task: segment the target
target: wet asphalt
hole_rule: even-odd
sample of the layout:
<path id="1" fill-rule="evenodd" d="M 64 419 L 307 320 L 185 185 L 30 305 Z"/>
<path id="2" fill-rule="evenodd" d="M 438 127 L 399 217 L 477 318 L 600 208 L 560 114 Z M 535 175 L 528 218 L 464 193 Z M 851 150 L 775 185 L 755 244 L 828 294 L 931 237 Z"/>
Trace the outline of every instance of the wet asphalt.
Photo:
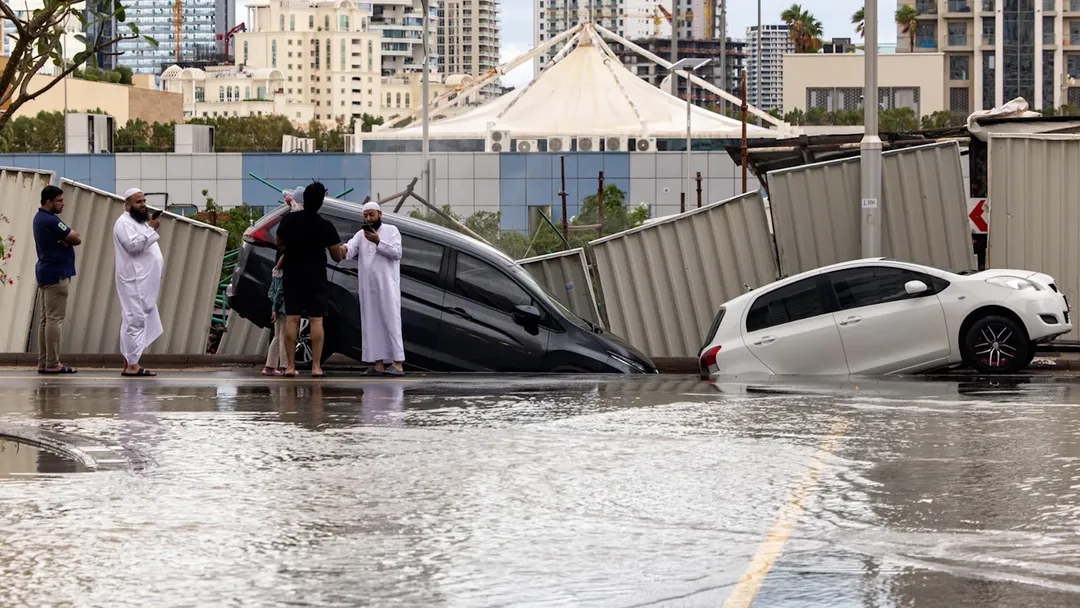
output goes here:
<path id="1" fill-rule="evenodd" d="M 123 379 L 113 372 L 85 372 L 62 379 L 0 369 L 0 606 L 801 606 L 1080 606 L 1080 380 L 1058 376 L 1012 378 L 726 380 L 715 384 L 680 377 L 412 377 L 399 381 L 338 375 L 324 381 L 267 379 L 252 373 L 175 371 L 154 379 Z"/>

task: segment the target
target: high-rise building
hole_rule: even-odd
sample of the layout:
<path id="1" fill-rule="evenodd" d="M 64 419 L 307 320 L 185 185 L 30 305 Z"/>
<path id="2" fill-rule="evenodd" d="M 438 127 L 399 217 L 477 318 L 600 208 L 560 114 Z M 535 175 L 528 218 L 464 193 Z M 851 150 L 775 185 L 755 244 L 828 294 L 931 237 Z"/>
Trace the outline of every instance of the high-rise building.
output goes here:
<path id="1" fill-rule="evenodd" d="M 501 0 L 443 0 L 439 10 L 437 48 L 443 74 L 465 74 L 476 77 L 482 76 L 499 65 L 500 41 L 498 23 Z M 486 98 L 500 95 L 497 81 L 484 88 Z"/>
<path id="2" fill-rule="evenodd" d="M 593 6 L 577 0 L 534 0 L 534 46 L 538 46 L 572 28 L 581 22 L 589 20 L 619 35 L 632 40 L 653 37 L 670 37 L 671 27 L 666 20 L 658 19 L 660 12 L 656 3 L 649 0 L 614 0 Z M 566 42 L 550 48 L 534 61 L 534 73 L 538 73 Z"/>
<path id="3" fill-rule="evenodd" d="M 762 25 L 761 40 L 761 58 L 758 57 L 758 29 L 756 25 L 746 29 L 747 72 L 747 90 L 749 103 L 763 110 L 782 109 L 783 101 L 783 55 L 795 53 L 795 46 L 790 37 L 789 27 L 783 23 L 778 25 Z M 758 79 L 758 70 L 759 60 L 761 68 L 760 83 Z"/>
<path id="4" fill-rule="evenodd" d="M 291 104 L 314 104 L 314 118 L 328 123 L 340 118 L 347 121 L 365 114 L 379 114 L 384 65 L 381 34 L 370 31 L 372 15 L 370 5 L 330 0 L 262 0 L 248 4 L 247 31 L 236 35 L 233 42 L 237 64 L 281 71 L 285 79 L 282 85 L 284 98 Z"/>
<path id="5" fill-rule="evenodd" d="M 83 35 L 83 28 L 81 22 L 73 16 L 65 20 L 63 25 L 64 33 L 61 37 L 62 53 L 65 58 L 70 61 L 79 53 L 86 49 L 86 45 L 76 37 Z M 21 20 L 28 21 L 32 19 L 35 11 L 43 9 L 45 4 L 43 0 L 23 0 L 11 4 L 12 9 Z M 18 40 L 17 30 L 14 22 L 6 19 L 3 22 L 3 34 L 2 51 L 4 55 L 9 55 Z M 44 74 L 59 74 L 61 70 L 50 61 L 38 72 Z"/>
<path id="6" fill-rule="evenodd" d="M 901 4 L 914 6 L 918 12 L 914 32 L 905 32 L 902 26 L 897 27 L 898 52 L 945 53 L 945 77 L 950 111 L 964 113 L 996 107 L 1021 96 L 1036 110 L 1069 104 L 1080 107 L 1080 87 L 1073 86 L 1073 78 L 1080 78 L 1080 0 L 901 0 Z"/>
<path id="7" fill-rule="evenodd" d="M 86 35 L 88 40 L 96 40 L 100 32 L 101 40 L 110 40 L 116 38 L 118 22 L 115 17 L 105 17 L 112 13 L 113 3 L 109 0 L 88 0 L 83 13 L 87 23 L 86 28 Z M 107 49 L 96 54 L 95 61 L 101 69 L 111 70 L 117 67 L 117 56 L 113 51 L 117 49 Z M 96 15 L 88 8 L 95 7 Z"/>
<path id="8" fill-rule="evenodd" d="M 745 42 L 728 40 L 725 49 L 726 61 L 721 64 L 720 57 L 721 45 L 719 40 L 685 40 L 679 42 L 680 56 L 712 59 L 709 63 L 695 72 L 696 75 L 736 96 L 740 95 L 740 85 L 739 76 L 745 65 L 746 55 Z M 658 87 L 668 75 L 668 71 L 657 64 L 620 44 L 614 43 L 610 46 L 623 64 L 633 73 Z M 671 38 L 648 38 L 631 41 L 635 44 L 663 58 L 670 57 Z M 691 89 L 693 103 L 700 106 L 720 105 L 720 97 L 716 94 L 695 84 Z M 679 96 L 685 99 L 686 91 L 686 80 L 679 77 Z M 726 80 L 721 72 L 726 72 Z"/>
<path id="9" fill-rule="evenodd" d="M 141 38 L 126 40 L 118 43 L 115 50 L 122 53 L 116 60 L 117 64 L 127 66 L 137 73 L 159 74 L 169 65 L 176 61 L 176 48 L 179 43 L 181 62 L 220 59 L 221 44 L 216 37 L 227 32 L 235 23 L 235 0 L 184 0 L 182 7 L 183 21 L 180 40 L 176 40 L 173 2 L 159 0 L 127 0 L 125 4 L 126 14 L 125 24 L 119 24 L 119 28 L 126 28 L 126 23 L 135 23 L 139 28 L 141 36 L 147 36 L 157 41 L 156 47 Z"/>
<path id="10" fill-rule="evenodd" d="M 423 50 L 422 37 L 424 13 L 421 0 L 402 0 L 382 2 L 376 1 L 370 4 L 359 4 L 360 9 L 371 7 L 370 31 L 382 35 L 382 74 L 388 77 L 400 72 L 422 72 L 423 60 Z M 439 59 L 435 43 L 438 29 L 439 17 L 439 1 L 431 1 L 429 5 L 429 69 L 439 72 Z"/>

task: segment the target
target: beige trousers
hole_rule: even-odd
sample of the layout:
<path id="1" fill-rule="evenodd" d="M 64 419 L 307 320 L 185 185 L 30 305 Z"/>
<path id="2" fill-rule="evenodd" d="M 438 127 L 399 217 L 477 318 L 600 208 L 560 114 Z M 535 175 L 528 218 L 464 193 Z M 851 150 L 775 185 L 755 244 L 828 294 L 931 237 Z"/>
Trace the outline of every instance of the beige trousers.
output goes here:
<path id="1" fill-rule="evenodd" d="M 43 287 L 39 286 L 37 291 L 39 324 L 38 331 L 38 369 L 55 368 L 61 365 L 60 360 L 60 350 L 63 324 L 65 319 L 70 279 L 65 279 L 56 284 Z"/>
<path id="2" fill-rule="evenodd" d="M 265 367 L 273 369 L 283 369 L 288 367 L 285 344 L 286 318 L 285 313 L 279 313 L 275 323 L 273 337 L 270 344 Z"/>

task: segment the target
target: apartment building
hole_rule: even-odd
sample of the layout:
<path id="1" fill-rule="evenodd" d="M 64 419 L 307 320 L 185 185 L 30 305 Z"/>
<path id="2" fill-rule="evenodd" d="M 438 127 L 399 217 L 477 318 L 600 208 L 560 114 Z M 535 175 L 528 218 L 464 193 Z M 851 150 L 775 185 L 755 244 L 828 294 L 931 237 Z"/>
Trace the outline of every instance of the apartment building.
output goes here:
<path id="1" fill-rule="evenodd" d="M 737 96 L 740 90 L 740 75 L 745 66 L 747 56 L 746 43 L 742 41 L 728 40 L 725 49 L 726 61 L 721 65 L 721 44 L 719 40 L 681 40 L 679 44 L 680 56 L 712 59 L 710 63 L 696 71 L 695 75 Z M 614 43 L 610 46 L 623 64 L 633 73 L 658 87 L 670 72 L 661 67 L 654 62 L 619 44 Z M 645 38 L 631 41 L 652 53 L 664 58 L 670 57 L 671 43 L 670 38 Z M 720 105 L 719 95 L 695 85 L 691 89 L 693 103 L 700 106 Z M 686 93 L 686 80 L 679 78 L 679 96 L 685 99 Z"/>
<path id="2" fill-rule="evenodd" d="M 500 39 L 498 23 L 501 0 L 444 0 L 439 8 L 437 48 L 442 74 L 462 74 L 479 78 L 500 64 Z M 499 85 L 494 82 L 484 88 L 484 97 L 491 98 L 499 95 Z"/>
<path id="3" fill-rule="evenodd" d="M 255 69 L 245 66 L 217 66 L 204 69 L 194 68 L 182 68 L 174 64 L 164 71 L 160 77 L 162 90 L 182 95 L 184 119 L 282 115 L 299 125 L 305 125 L 315 117 L 315 103 L 290 102 L 285 94 L 286 77 L 281 70 L 268 68 Z"/>
<path id="4" fill-rule="evenodd" d="M 329 123 L 341 118 L 347 121 L 364 113 L 379 114 L 383 60 L 382 34 L 370 30 L 372 15 L 371 5 L 357 4 L 347 0 L 262 0 L 248 4 L 247 31 L 235 36 L 236 62 L 242 65 L 280 71 L 285 78 L 282 89 L 285 100 L 293 104 L 314 104 L 314 119 Z"/>
<path id="5" fill-rule="evenodd" d="M 534 46 L 538 46 L 572 28 L 582 21 L 591 21 L 619 35 L 632 40 L 654 37 L 661 38 L 670 38 L 672 29 L 666 20 L 658 19 L 660 13 L 654 0 L 610 0 L 593 4 L 576 0 L 534 0 Z M 538 73 L 561 49 L 564 44 L 559 44 L 543 53 L 534 62 L 534 73 Z"/>
<path id="6" fill-rule="evenodd" d="M 176 60 L 176 46 L 180 45 L 181 61 L 194 61 L 212 59 L 222 56 L 222 42 L 216 37 L 224 34 L 235 25 L 236 0 L 185 0 L 182 7 L 183 21 L 180 40 L 177 40 L 173 17 L 174 12 L 173 3 L 160 0 L 127 0 L 125 4 L 126 18 L 123 24 L 110 23 L 102 24 L 108 32 L 126 32 L 128 22 L 138 25 L 141 36 L 147 36 L 157 41 L 158 45 L 154 46 L 141 37 L 123 41 L 117 44 L 114 50 L 121 53 L 115 60 L 113 67 L 121 65 L 130 67 L 134 73 L 159 74 Z"/>
<path id="7" fill-rule="evenodd" d="M 1025 98 L 1034 110 L 1069 103 L 1080 106 L 1080 87 L 1074 86 L 1074 78 L 1080 77 L 1080 0 L 900 0 L 918 10 L 914 39 L 898 25 L 898 51 L 915 53 L 940 52 L 946 56 L 944 79 L 949 98 L 949 110 L 961 113 L 993 108 L 1017 97 Z"/>
<path id="8" fill-rule="evenodd" d="M 761 58 L 758 57 L 758 42 L 759 34 L 757 25 L 746 28 L 747 71 L 747 87 L 749 102 L 763 110 L 784 109 L 784 56 L 795 52 L 795 47 L 790 37 L 789 27 L 785 24 L 762 25 L 760 36 L 761 42 Z M 759 61 L 761 66 L 760 83 L 758 73 Z"/>
<path id="9" fill-rule="evenodd" d="M 390 76 L 403 72 L 422 72 L 423 60 L 423 22 L 424 12 L 421 0 L 400 0 L 357 5 L 362 9 L 371 8 L 370 32 L 381 35 L 382 76 Z M 435 42 L 438 30 L 440 1 L 432 1 L 429 6 L 429 19 L 428 30 L 430 70 L 440 72 L 440 62 Z"/>

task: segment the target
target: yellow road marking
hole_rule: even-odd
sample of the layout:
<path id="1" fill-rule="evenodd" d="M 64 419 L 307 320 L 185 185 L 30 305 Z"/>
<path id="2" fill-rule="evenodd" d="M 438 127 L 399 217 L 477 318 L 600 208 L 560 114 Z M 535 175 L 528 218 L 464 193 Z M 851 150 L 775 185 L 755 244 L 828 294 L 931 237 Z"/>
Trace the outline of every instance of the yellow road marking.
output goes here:
<path id="1" fill-rule="evenodd" d="M 848 420 L 839 420 L 830 427 L 828 436 L 818 447 L 803 478 L 782 508 L 778 517 L 732 593 L 723 605 L 723 608 L 747 608 L 752 604 L 768 573 L 782 554 L 784 546 L 806 507 L 806 503 L 819 483 L 821 474 L 840 440 L 846 432 L 849 425 Z"/>

